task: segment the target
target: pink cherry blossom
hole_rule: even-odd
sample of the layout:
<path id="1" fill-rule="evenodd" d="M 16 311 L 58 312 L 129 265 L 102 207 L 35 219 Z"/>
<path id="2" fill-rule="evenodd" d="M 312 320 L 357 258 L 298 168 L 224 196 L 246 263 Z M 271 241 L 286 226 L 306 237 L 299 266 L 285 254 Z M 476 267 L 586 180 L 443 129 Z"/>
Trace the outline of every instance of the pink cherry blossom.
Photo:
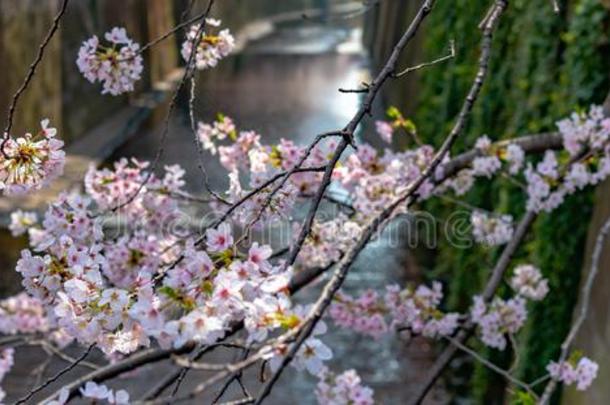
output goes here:
<path id="1" fill-rule="evenodd" d="M 22 137 L 14 138 L 9 137 L 4 146 L 4 153 L 0 155 L 0 189 L 6 195 L 22 194 L 43 188 L 62 174 L 65 162 L 65 154 L 63 150 L 63 142 L 55 138 L 56 132 L 55 128 L 48 127 L 49 121 L 45 119 L 41 123 L 41 131 L 35 135 L 27 133 Z"/>
<path id="2" fill-rule="evenodd" d="M 231 227 L 228 223 L 223 223 L 215 229 L 210 229 L 206 231 L 206 239 L 208 248 L 213 252 L 219 252 L 229 249 L 233 244 L 233 239 Z"/>
<path id="3" fill-rule="evenodd" d="M 190 59 L 194 42 L 201 38 L 196 46 L 196 52 L 194 60 L 195 65 L 198 70 L 203 70 L 217 65 L 219 61 L 229 55 L 235 46 L 235 40 L 228 29 L 220 30 L 216 35 L 211 32 L 220 25 L 220 21 L 207 18 L 203 32 L 200 32 L 200 25 L 196 24 L 190 27 L 185 40 L 182 45 L 181 53 L 184 60 L 187 61 Z"/>
<path id="4" fill-rule="evenodd" d="M 125 28 L 115 27 L 104 36 L 108 42 L 107 46 L 101 44 L 97 36 L 92 37 L 84 42 L 79 50 L 78 57 L 76 62 L 79 70 L 90 83 L 102 82 L 102 94 L 118 95 L 127 92 L 133 91 L 135 82 L 141 78 L 143 58 L 140 54 L 140 46 L 127 37 Z"/>
<path id="5" fill-rule="evenodd" d="M 538 301 L 543 299 L 549 291 L 548 281 L 542 277 L 540 270 L 531 265 L 521 265 L 515 268 L 513 277 L 510 280 L 510 285 L 517 293 L 526 298 Z"/>
<path id="6" fill-rule="evenodd" d="M 385 142 L 390 143 L 392 142 L 392 138 L 394 130 L 394 129 L 391 124 L 391 123 L 384 121 L 376 121 L 375 123 L 376 127 L 376 131 L 377 133 Z"/>
<path id="7" fill-rule="evenodd" d="M 347 405 L 351 404 L 366 405 L 370 405 L 374 404 L 373 393 L 372 389 L 363 385 L 361 380 L 355 370 L 348 370 L 338 375 L 325 368 L 319 375 L 320 380 L 316 388 L 316 394 L 317 400 L 320 405 Z"/>
<path id="8" fill-rule="evenodd" d="M 480 211 L 473 211 L 471 215 L 472 232 L 476 242 L 485 244 L 489 246 L 495 246 L 507 243 L 512 237 L 513 233 L 512 216 L 507 215 L 497 216 L 492 216 Z"/>
<path id="9" fill-rule="evenodd" d="M 556 362 L 551 362 L 547 367 L 547 369 L 552 378 L 566 385 L 571 385 L 576 383 L 576 388 L 581 391 L 585 390 L 590 386 L 597 376 L 599 365 L 586 357 L 581 357 L 577 362 L 565 361 L 560 363 Z"/>
<path id="10" fill-rule="evenodd" d="M 10 216 L 11 221 L 9 225 L 9 229 L 13 236 L 19 236 L 24 234 L 39 221 L 36 212 L 25 212 L 21 210 L 17 210 L 12 212 Z"/>

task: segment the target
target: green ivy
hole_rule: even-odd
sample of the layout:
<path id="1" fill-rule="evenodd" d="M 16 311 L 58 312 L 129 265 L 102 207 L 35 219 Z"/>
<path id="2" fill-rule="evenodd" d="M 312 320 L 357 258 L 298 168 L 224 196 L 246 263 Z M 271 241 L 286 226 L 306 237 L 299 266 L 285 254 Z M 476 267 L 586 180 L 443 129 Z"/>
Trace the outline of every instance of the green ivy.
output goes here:
<path id="1" fill-rule="evenodd" d="M 502 18 L 494 42 L 490 74 L 471 116 L 465 132 L 456 145 L 454 153 L 471 147 L 479 136 L 486 134 L 495 140 L 518 135 L 554 130 L 554 122 L 577 108 L 602 103 L 609 89 L 610 55 L 608 48 L 608 13 L 597 0 L 571 0 L 562 2 L 562 14 L 555 15 L 547 1 L 513 0 Z M 557 355 L 560 343 L 566 334 L 576 300 L 585 239 L 592 203 L 591 196 L 585 193 L 571 198 L 559 209 L 536 220 L 526 244 L 517 255 L 516 262 L 527 260 L 539 266 L 550 280 L 551 292 L 545 302 L 531 307 L 529 323 L 519 337 L 521 362 L 517 374 L 528 382 L 544 374 L 546 364 Z M 451 38 L 456 42 L 457 56 L 448 63 L 425 70 L 421 75 L 417 109 L 412 117 L 427 142 L 439 145 L 457 114 L 475 73 L 479 54 L 480 31 L 473 22 L 480 20 L 490 3 L 457 0 L 449 2 L 438 2 L 428 20 L 422 46 L 425 59 L 433 59 L 444 53 Z M 480 248 L 456 249 L 445 242 L 440 245 L 432 261 L 427 264 L 430 277 L 440 277 L 448 283 L 449 296 L 448 307 L 462 311 L 470 305 L 469 298 L 480 290 L 499 251 Z M 469 203 L 502 211 L 519 218 L 523 214 L 524 199 L 523 194 L 505 184 L 480 184 L 466 196 Z M 478 403 L 504 403 L 505 386 L 500 378 L 481 366 L 475 365 L 469 384 L 470 399 Z M 447 203 L 435 201 L 425 207 L 445 219 L 457 208 Z M 500 365 L 509 366 L 509 356 L 487 349 L 483 354 Z M 527 403 L 527 397 L 513 396 L 513 403 Z"/>

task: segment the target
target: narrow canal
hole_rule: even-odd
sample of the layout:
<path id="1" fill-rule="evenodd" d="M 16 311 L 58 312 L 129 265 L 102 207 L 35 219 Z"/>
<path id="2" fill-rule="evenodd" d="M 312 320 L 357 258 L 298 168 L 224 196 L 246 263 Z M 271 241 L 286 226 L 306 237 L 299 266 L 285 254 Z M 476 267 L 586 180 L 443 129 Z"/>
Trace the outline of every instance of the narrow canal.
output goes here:
<path id="1" fill-rule="evenodd" d="M 194 110 L 197 120 L 210 121 L 220 112 L 233 118 L 240 129 L 252 129 L 261 134 L 263 143 L 273 144 L 283 137 L 305 145 L 318 133 L 343 127 L 353 115 L 360 102 L 359 94 L 342 94 L 337 90 L 342 87 L 353 87 L 368 77 L 367 58 L 360 45 L 361 28 L 355 23 L 339 27 L 302 23 L 279 28 L 268 36 L 251 43 L 239 54 L 223 62 L 217 69 L 204 73 L 198 78 L 197 97 Z M 382 404 L 404 404 L 431 362 L 432 348 L 418 339 L 406 344 L 393 336 L 375 340 L 331 327 L 324 339 L 337 355 L 331 367 L 337 371 L 356 368 L 365 382 L 374 388 L 376 401 Z M 407 249 L 396 249 L 397 237 L 402 231 L 394 229 L 388 237 L 382 237 L 365 250 L 350 273 L 345 289 L 352 291 L 365 288 L 381 288 L 391 282 L 404 283 L 417 272 L 408 266 L 409 260 Z M 173 117 L 160 165 L 180 163 L 186 170 L 188 183 L 192 193 L 202 193 L 200 174 L 196 166 L 198 159 L 189 123 L 187 107 L 183 104 Z M 306 405 L 315 403 L 315 380 L 306 374 L 290 370 L 276 387 L 267 403 L 281 405 L 291 402 Z M 112 159 L 132 156 L 142 160 L 152 160 L 157 153 L 160 141 L 160 128 L 153 128 L 137 135 L 117 151 Z M 145 369 L 126 387 L 137 399 L 173 368 L 168 361 Z M 228 188 L 228 180 L 216 157 L 204 155 L 212 187 L 220 192 Z M 35 382 L 25 372 L 9 374 L 5 383 L 11 399 L 18 397 Z M 305 302 L 314 300 L 319 292 L 319 283 L 301 291 L 298 299 Z M 189 373 L 182 388 L 185 392 L 203 378 L 200 373 Z M 37 354 L 33 351 L 17 358 L 23 364 L 30 363 Z M 442 392 L 430 396 L 428 404 L 444 403 Z M 253 373 L 246 377 L 246 383 L 256 388 L 258 376 Z M 229 391 L 224 401 L 238 397 L 238 391 Z M 50 375 L 61 366 L 50 365 L 45 373 Z M 219 351 L 217 360 L 227 360 L 226 355 Z M 207 397 L 192 403 L 207 403 Z M 123 386 L 119 380 L 109 385 Z"/>
<path id="2" fill-rule="evenodd" d="M 367 59 L 360 45 L 361 27 L 347 26 L 340 28 L 301 23 L 299 26 L 289 25 L 251 44 L 239 55 L 223 63 L 218 69 L 202 75 L 199 80 L 195 113 L 199 120 L 212 120 L 219 111 L 235 119 L 239 128 L 257 130 L 262 136 L 262 143 L 272 144 L 285 137 L 302 144 L 310 142 L 316 134 L 344 127 L 359 106 L 360 96 L 356 94 L 342 94 L 337 89 L 354 87 L 369 76 Z M 377 341 L 332 328 L 325 340 L 335 349 L 337 360 L 333 365 L 337 370 L 356 368 L 366 382 L 372 385 L 376 392 L 376 398 L 382 404 L 398 404 L 405 403 L 413 388 L 417 386 L 422 371 L 430 364 L 431 348 L 421 341 L 411 342 L 408 347 L 394 337 Z M 382 238 L 364 251 L 348 278 L 346 289 L 376 288 L 394 282 L 404 283 L 411 272 L 407 271 L 408 252 L 396 248 L 398 231 L 394 228 L 386 238 Z M 179 163 L 185 166 L 193 192 L 201 192 L 200 173 L 196 167 L 197 157 L 186 109 L 174 120 L 162 161 L 167 164 Z M 298 404 L 316 403 L 311 395 L 315 382 L 304 373 L 291 372 L 286 374 L 271 398 L 270 404 L 285 404 L 289 398 L 299 398 Z M 159 142 L 159 131 L 152 131 L 137 137 L 118 152 L 116 156 L 132 156 L 149 160 L 155 156 Z M 212 186 L 218 190 L 226 190 L 228 186 L 226 172 L 217 162 L 218 158 L 206 154 L 205 159 Z M 314 286 L 302 292 L 301 301 L 314 300 L 320 289 Z M 429 403 L 441 403 L 432 397 Z M 360 135 L 368 139 L 367 130 Z"/>

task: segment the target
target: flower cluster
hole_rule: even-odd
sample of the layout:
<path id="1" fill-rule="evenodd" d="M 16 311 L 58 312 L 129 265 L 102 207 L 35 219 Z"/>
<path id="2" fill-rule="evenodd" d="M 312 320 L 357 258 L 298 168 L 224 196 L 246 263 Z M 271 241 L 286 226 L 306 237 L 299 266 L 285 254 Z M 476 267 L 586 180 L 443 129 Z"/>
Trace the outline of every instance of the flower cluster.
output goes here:
<path id="1" fill-rule="evenodd" d="M 116 27 L 106 33 L 104 37 L 108 43 L 107 45 L 101 44 L 97 36 L 92 37 L 84 42 L 79 50 L 78 57 L 76 62 L 79 70 L 90 83 L 102 82 L 102 94 L 118 95 L 127 92 L 133 91 L 135 82 L 141 78 L 143 58 L 140 54 L 140 46 L 128 37 L 125 28 Z"/>
<path id="2" fill-rule="evenodd" d="M 235 46 L 235 40 L 228 29 L 221 30 L 216 34 L 212 33 L 210 27 L 216 28 L 220 26 L 221 20 L 207 18 L 203 30 L 200 24 L 196 24 L 191 27 L 186 36 L 186 40 L 183 42 L 181 52 L 183 59 L 188 62 L 191 58 L 193 44 L 198 40 L 194 62 L 197 69 L 202 70 L 216 66 L 220 60 L 229 55 Z"/>
<path id="3" fill-rule="evenodd" d="M 547 151 L 543 160 L 536 165 L 529 164 L 525 172 L 528 194 L 527 209 L 536 212 L 543 211 L 550 212 L 559 206 L 567 196 L 590 185 L 596 185 L 610 175 L 610 119 L 604 117 L 602 107 L 592 106 L 588 113 L 578 114 L 574 113 L 570 118 L 559 121 L 557 125 L 562 136 L 564 149 L 567 153 L 566 163 L 561 165 L 562 152 Z"/>
<path id="4" fill-rule="evenodd" d="M 267 303 L 257 303 L 264 306 L 271 304 L 277 305 L 275 309 L 271 309 L 267 311 L 267 315 L 263 315 L 263 318 L 252 318 L 250 322 L 245 325 L 250 332 L 254 326 L 256 333 L 249 335 L 258 340 L 264 339 L 267 335 L 267 328 L 271 325 L 275 325 L 284 329 L 291 329 L 296 328 L 302 325 L 312 308 L 312 305 L 298 305 L 291 309 L 287 305 L 285 300 L 277 301 L 277 303 L 267 300 Z M 326 367 L 323 362 L 330 360 L 333 355 L 332 350 L 317 337 L 327 332 L 327 326 L 323 321 L 319 321 L 314 328 L 311 334 L 299 349 L 291 365 L 299 370 L 306 370 L 313 376 L 319 376 Z M 272 371 L 278 370 L 286 354 L 292 346 L 284 344 L 272 349 L 265 358 L 269 360 L 269 365 Z M 266 322 L 268 325 L 261 328 Z"/>
<path id="5" fill-rule="evenodd" d="M 362 231 L 362 226 L 356 222 L 350 220 L 345 214 L 339 213 L 335 219 L 324 222 L 315 222 L 312 227 L 309 235 L 301 250 L 298 260 L 299 264 L 310 267 L 318 267 L 323 268 L 339 260 L 342 255 L 352 244 L 356 242 Z M 299 224 L 295 224 L 295 229 L 294 236 L 298 235 Z"/>
<path id="6" fill-rule="evenodd" d="M 539 269 L 531 265 L 521 265 L 515 268 L 513 277 L 510 280 L 510 286 L 520 295 L 528 299 L 539 301 L 545 297 L 549 290 L 548 281 L 542 277 L 542 275 Z"/>
<path id="7" fill-rule="evenodd" d="M 537 212 L 550 212 L 562 204 L 567 196 L 590 185 L 596 185 L 610 175 L 610 118 L 606 118 L 601 107 L 593 105 L 587 113 L 575 113 L 569 118 L 559 121 L 557 125 L 563 140 L 563 150 L 557 151 L 547 150 L 541 162 L 525 162 L 525 153 L 517 143 L 506 143 L 492 144 L 487 135 L 478 139 L 475 146 L 478 156 L 473 159 L 472 167 L 461 170 L 454 176 L 446 180 L 434 193 L 442 193 L 448 188 L 453 189 L 457 195 L 463 195 L 472 188 L 476 177 L 490 178 L 501 170 L 503 161 L 508 164 L 507 171 L 509 175 L 516 176 L 522 173 L 526 181 L 527 201 L 526 210 Z M 437 171 L 437 176 L 443 173 L 442 164 Z"/>
<path id="8" fill-rule="evenodd" d="M 184 171 L 179 165 L 166 166 L 164 176 L 158 177 L 148 172 L 149 162 L 141 162 L 135 159 L 128 160 L 124 158 L 114 163 L 114 169 L 106 168 L 99 170 L 91 166 L 84 179 L 87 193 L 101 210 L 116 210 L 120 215 L 120 219 L 128 223 L 133 227 L 137 226 L 140 230 L 159 231 L 172 224 L 175 219 L 182 216 L 180 206 L 176 200 L 176 195 L 185 192 L 182 188 L 185 183 L 183 179 Z"/>
<path id="9" fill-rule="evenodd" d="M 419 285 L 416 289 L 408 288 L 401 291 L 396 285 L 388 287 L 386 294 L 385 301 L 393 318 L 393 323 L 394 327 L 403 328 L 407 328 L 413 333 L 429 337 L 446 336 L 453 334 L 458 325 L 459 319 L 459 314 L 455 313 L 443 313 L 439 308 L 443 296 L 442 285 L 436 281 L 432 283 L 432 288 L 424 285 Z"/>
<path id="10" fill-rule="evenodd" d="M 40 302 L 24 293 L 21 293 L 15 296 L 0 301 L 0 333 L 9 335 L 14 334 L 21 333 L 25 334 L 37 332 L 43 332 L 49 330 L 48 321 L 44 309 Z"/>
<path id="11" fill-rule="evenodd" d="M 320 374 L 320 380 L 316 388 L 316 394 L 317 400 L 320 405 L 370 405 L 374 404 L 373 393 L 372 389 L 363 385 L 361 379 L 358 375 L 355 370 L 348 370 L 338 375 L 326 369 Z"/>
<path id="12" fill-rule="evenodd" d="M 58 347 L 64 348 L 74 340 L 63 330 L 55 325 L 55 321 L 53 316 L 49 316 L 41 302 L 25 293 L 20 293 L 16 295 L 0 301 L 0 333 L 6 335 L 25 334 L 44 333 L 48 339 Z"/>
<path id="13" fill-rule="evenodd" d="M 524 298 L 519 296 L 505 301 L 497 296 L 488 306 L 481 296 L 474 296 L 474 304 L 471 310 L 471 320 L 478 326 L 482 342 L 486 345 L 493 348 L 504 350 L 506 346 L 506 334 L 514 334 L 519 331 L 524 324 L 527 317 L 526 302 Z"/>
<path id="14" fill-rule="evenodd" d="M 485 345 L 502 350 L 506 347 L 506 335 L 512 335 L 518 332 L 524 324 L 527 317 L 526 300 L 541 301 L 549 291 L 548 281 L 542 277 L 540 270 L 530 264 L 516 266 L 513 276 L 508 282 L 518 295 L 506 301 L 496 296 L 490 304 L 485 303 L 482 297 L 475 295 L 470 313 L 472 321 L 478 326 L 480 337 Z"/>
<path id="15" fill-rule="evenodd" d="M 334 323 L 342 327 L 356 331 L 356 332 L 378 338 L 386 334 L 389 329 L 385 316 L 388 312 L 384 302 L 374 290 L 367 290 L 357 298 L 353 298 L 346 294 L 340 293 L 337 294 L 334 301 L 329 310 L 329 316 L 333 319 Z"/>
<path id="16" fill-rule="evenodd" d="M 491 141 L 485 134 L 475 142 L 475 149 L 483 153 L 483 155 L 474 159 L 472 163 L 473 173 L 476 176 L 491 178 L 501 167 L 502 164 L 500 160 L 495 154 L 491 153 Z"/>
<path id="17" fill-rule="evenodd" d="M 572 358 L 567 361 L 561 362 L 552 362 L 547 366 L 550 376 L 557 381 L 567 385 L 570 385 L 576 383 L 576 388 L 581 391 L 586 390 L 597 376 L 598 368 L 598 364 L 586 357 L 575 356 L 578 358 Z"/>
<path id="18" fill-rule="evenodd" d="M 336 177 L 344 188 L 352 194 L 353 206 L 356 211 L 356 218 L 362 222 L 384 209 L 398 196 L 402 194 L 421 174 L 434 157 L 434 149 L 430 146 L 426 145 L 404 152 L 396 153 L 386 150 L 382 157 L 370 145 L 361 144 L 357 152 L 349 156 L 344 165 L 336 169 Z M 434 187 L 432 181 L 426 180 L 416 191 L 421 200 L 430 197 Z M 404 212 L 404 208 L 396 209 L 396 214 Z"/>
<path id="19" fill-rule="evenodd" d="M 14 364 L 14 358 L 13 360 L 14 353 L 14 349 L 10 348 L 0 350 L 0 384 L 9 371 L 10 371 Z M 2 402 L 6 395 L 5 391 L 0 387 L 0 403 Z"/>
<path id="20" fill-rule="evenodd" d="M 65 162 L 65 154 L 63 150 L 64 143 L 55 137 L 57 132 L 55 128 L 49 127 L 49 119 L 44 119 L 41 123 L 41 129 L 35 136 L 27 132 L 23 137 L 13 138 L 6 134 L 7 139 L 3 151 L 0 155 L 0 189 L 6 195 L 23 194 L 30 191 L 38 190 L 47 185 L 62 174 Z"/>
<path id="21" fill-rule="evenodd" d="M 605 117 L 602 106 L 591 106 L 590 110 L 586 113 L 573 113 L 570 117 L 557 122 L 557 126 L 562 136 L 564 149 L 573 157 L 578 155 L 587 150 L 602 150 L 608 146 L 608 140 L 610 137 L 610 118 Z"/>
<path id="22" fill-rule="evenodd" d="M 480 211 L 473 211 L 471 215 L 472 232 L 476 242 L 484 244 L 488 246 L 495 246 L 505 244 L 512 238 L 513 232 L 512 216 L 508 215 L 496 216 L 492 216 Z"/>
<path id="23" fill-rule="evenodd" d="M 525 162 L 525 153 L 521 146 L 515 143 L 502 144 L 498 146 L 493 144 L 488 136 L 484 135 L 478 139 L 475 144 L 475 150 L 477 155 L 473 160 L 470 167 L 459 171 L 456 175 L 445 180 L 441 186 L 437 188 L 436 193 L 441 193 L 450 188 L 459 196 L 463 195 L 469 191 L 474 184 L 477 177 L 483 177 L 489 179 L 498 173 L 502 168 L 503 163 L 507 164 L 504 169 L 511 175 L 516 175 L 523 169 Z M 443 164 L 437 170 L 437 177 L 443 174 Z M 446 162 L 450 158 L 446 156 Z"/>
<path id="24" fill-rule="evenodd" d="M 408 288 L 402 290 L 396 285 L 388 286 L 383 299 L 374 291 L 368 290 L 356 299 L 343 294 L 339 294 L 329 310 L 329 314 L 337 325 L 377 338 L 389 331 L 388 323 L 393 328 L 400 330 L 407 329 L 412 333 L 429 337 L 446 336 L 452 334 L 458 325 L 459 313 L 443 313 L 438 308 L 443 296 L 441 283 L 434 282 L 432 288 L 423 285 L 419 285 L 416 289 Z"/>
<path id="25" fill-rule="evenodd" d="M 87 196 L 65 194 L 49 207 L 31 243 L 40 254 L 24 250 L 17 266 L 28 293 L 42 302 L 47 312 L 53 314 L 59 326 L 70 336 L 85 344 L 97 343 L 106 353 L 129 353 L 155 339 L 162 345 L 178 347 L 188 341 L 212 342 L 221 337 L 232 322 L 245 321 L 254 340 L 283 325 L 282 320 L 290 311 L 290 302 L 283 292 L 290 278 L 291 268 L 270 264 L 271 248 L 254 243 L 243 253 L 237 252 L 229 223 L 224 223 L 207 231 L 204 245 L 190 238 L 179 238 L 163 232 L 163 223 L 180 214 L 180 206 L 170 195 L 182 192 L 182 171 L 169 166 L 162 178 L 146 172 L 147 163 L 122 161 L 116 163 L 114 169 L 90 169 L 86 181 Z M 107 238 L 99 215 L 94 208 L 105 210 L 126 202 L 116 213 L 128 217 L 130 225 L 121 236 Z"/>
<path id="26" fill-rule="evenodd" d="M 200 122 L 198 123 L 197 136 L 202 144 L 203 148 L 214 154 L 218 151 L 215 142 L 224 140 L 228 138 L 234 141 L 237 139 L 237 134 L 236 127 L 233 121 L 230 117 L 220 114 L 219 113 L 217 119 L 211 124 Z M 252 136 L 253 139 L 246 145 L 246 151 L 245 149 L 246 156 L 250 147 L 259 145 L 260 136 Z M 235 161 L 225 161 L 225 167 L 231 167 L 238 162 L 246 164 L 248 162 L 243 162 L 236 158 Z M 226 156 L 230 155 L 227 151 Z"/>
<path id="27" fill-rule="evenodd" d="M 220 114 L 217 120 L 211 124 L 199 122 L 198 127 L 198 136 L 204 148 L 212 153 L 219 152 L 221 164 L 229 171 L 230 187 L 228 193 L 230 202 L 235 203 L 243 199 L 253 189 L 260 189 L 260 191 L 243 202 L 236 211 L 236 218 L 240 224 L 247 224 L 258 220 L 257 225 L 277 219 L 284 219 L 290 216 L 298 197 L 306 195 L 316 189 L 322 174 L 316 171 L 295 173 L 289 177 L 284 185 L 273 197 L 267 207 L 263 210 L 270 193 L 276 184 L 267 182 L 279 173 L 291 169 L 301 160 L 306 149 L 282 138 L 278 145 L 271 146 L 260 144 L 260 135 L 253 131 L 238 131 L 232 119 Z M 314 148 L 304 161 L 303 168 L 318 167 L 327 162 L 328 156 L 323 150 L 333 148 L 333 142 L 327 145 Z M 244 189 L 241 177 L 248 177 L 248 189 Z M 217 145 L 218 141 L 230 141 L 230 145 Z"/>

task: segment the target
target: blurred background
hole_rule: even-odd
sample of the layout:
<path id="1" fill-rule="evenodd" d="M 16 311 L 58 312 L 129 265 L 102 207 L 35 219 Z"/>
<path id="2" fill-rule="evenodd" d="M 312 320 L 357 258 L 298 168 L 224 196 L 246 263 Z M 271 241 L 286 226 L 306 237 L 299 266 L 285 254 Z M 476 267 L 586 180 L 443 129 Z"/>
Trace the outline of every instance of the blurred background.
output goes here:
<path id="1" fill-rule="evenodd" d="M 306 143 L 320 132 L 344 127 L 360 103 L 360 94 L 339 94 L 339 87 L 356 88 L 380 68 L 420 4 L 411 0 L 217 0 L 212 13 L 237 37 L 237 51 L 216 68 L 199 74 L 197 82 L 196 119 L 210 122 L 219 111 L 234 118 L 239 128 L 258 130 L 264 143 L 273 143 L 283 137 Z M 0 223 L 5 229 L 11 211 L 18 208 L 44 212 L 45 206 L 60 190 L 80 188 L 84 172 L 90 164 L 103 165 L 122 157 L 155 158 L 168 99 L 182 73 L 179 48 L 183 35 L 182 31 L 145 53 L 145 72 L 136 92 L 123 97 L 104 96 L 78 73 L 75 62 L 80 42 L 95 34 L 99 36 L 114 26 L 125 26 L 130 36 L 143 45 L 177 25 L 190 0 L 79 0 L 71 2 L 57 36 L 53 39 L 36 76 L 18 107 L 13 132 L 17 134 L 36 128 L 41 117 L 49 117 L 68 147 L 66 175 L 49 189 L 28 198 L 0 198 Z M 487 134 L 494 140 L 555 130 L 554 123 L 576 109 L 604 103 L 610 89 L 610 2 L 606 0 L 563 0 L 559 16 L 553 13 L 550 1 L 513 0 L 495 36 L 490 76 L 455 152 L 469 148 L 480 135 Z M 551 292 L 543 304 L 531 307 L 527 329 L 520 335 L 518 377 L 530 381 L 544 375 L 547 362 L 556 357 L 578 303 L 579 284 L 590 258 L 593 241 L 602 220 L 610 214 L 610 184 L 606 182 L 595 189 L 571 197 L 559 210 L 539 218 L 518 258 L 538 265 L 550 282 Z M 456 0 L 438 2 L 414 41 L 402 55 L 399 65 L 405 67 L 444 56 L 454 39 L 458 56 L 451 60 L 388 83 L 377 101 L 373 115 L 383 118 L 386 107 L 394 105 L 415 122 L 420 135 L 428 144 L 439 145 L 450 127 L 476 70 L 480 32 L 477 27 L 489 5 L 488 1 Z M 422 281 L 439 277 L 449 292 L 448 309 L 465 311 L 473 294 L 480 290 L 498 251 L 480 248 L 459 250 L 442 241 L 436 247 L 392 248 L 381 239 L 365 250 L 348 282 L 347 288 L 382 286 L 390 282 Z M 406 344 L 395 339 L 375 341 L 339 331 L 328 336 L 342 368 L 357 368 L 365 381 L 373 387 L 381 404 L 403 404 L 430 365 L 437 348 L 417 339 Z M 58 7 L 58 0 L 0 0 L 0 112 L 4 113 L 15 90 L 19 86 Z M 578 338 L 577 347 L 600 363 L 599 377 L 585 394 L 567 390 L 555 396 L 556 404 L 605 404 L 610 398 L 610 319 L 610 271 L 601 271 L 593 291 L 592 310 Z M 507 403 L 509 387 L 497 376 L 466 357 L 458 357 L 427 403 Z M 193 193 L 202 193 L 196 166 L 196 157 L 183 94 L 179 110 L 173 115 L 163 163 L 184 165 Z M 502 186 L 481 184 L 467 196 L 468 203 L 518 216 L 525 197 Z M 9 231 L 0 230 L 0 297 L 20 291 L 20 281 L 14 270 L 15 261 L 27 240 L 11 238 Z M 295 372 L 285 375 L 270 402 L 282 404 L 293 398 L 306 405 L 315 382 Z M 8 396 L 17 397 L 39 378 L 30 372 L 40 353 L 22 353 L 19 371 L 6 378 Z M 205 156 L 214 189 L 225 190 L 228 182 L 216 159 Z M 456 207 L 448 202 L 436 201 L 423 207 L 443 219 Z M 483 349 L 484 356 L 508 369 L 509 354 Z M 170 367 L 169 363 L 144 372 L 140 381 L 164 374 Z M 358 136 L 375 145 L 368 122 Z M 610 270 L 610 250 L 605 250 L 601 270 Z M 136 394 L 145 392 L 148 386 L 136 383 L 129 390 Z M 195 1 L 191 15 L 198 13 L 208 2 Z M 315 287 L 304 292 L 304 300 L 317 294 Z M 53 364 L 43 372 L 52 375 Z"/>

